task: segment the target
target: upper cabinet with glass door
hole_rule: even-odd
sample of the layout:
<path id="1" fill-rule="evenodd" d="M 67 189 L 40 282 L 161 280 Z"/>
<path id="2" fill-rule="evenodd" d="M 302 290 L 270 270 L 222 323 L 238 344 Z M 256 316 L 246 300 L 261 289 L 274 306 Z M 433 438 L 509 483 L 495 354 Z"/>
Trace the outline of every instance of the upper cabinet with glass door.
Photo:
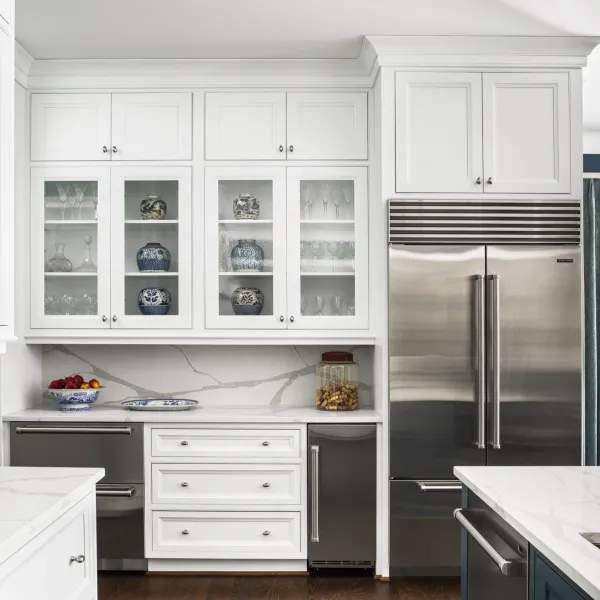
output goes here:
<path id="1" fill-rule="evenodd" d="M 74 328 L 106 328 L 110 326 L 108 316 L 110 308 L 110 177 L 108 168 L 72 168 L 68 169 L 50 168 L 33 168 L 31 176 L 32 205 L 31 210 L 31 328 L 67 329 Z"/>

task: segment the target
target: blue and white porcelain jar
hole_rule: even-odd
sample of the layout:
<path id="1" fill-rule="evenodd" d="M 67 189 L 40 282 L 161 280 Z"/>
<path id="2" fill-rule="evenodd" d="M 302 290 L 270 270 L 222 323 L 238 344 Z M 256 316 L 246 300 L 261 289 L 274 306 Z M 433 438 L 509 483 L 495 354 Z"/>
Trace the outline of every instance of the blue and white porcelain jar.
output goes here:
<path id="1" fill-rule="evenodd" d="M 238 272 L 242 271 L 249 272 L 259 272 L 263 270 L 264 264 L 264 250 L 257 244 L 255 240 L 245 239 L 247 240 L 239 240 L 238 244 L 232 248 L 231 256 L 232 270 Z"/>
<path id="2" fill-rule="evenodd" d="M 159 243 L 154 242 L 150 242 L 138 250 L 136 258 L 137 258 L 137 265 L 140 272 L 165 272 L 169 271 L 171 260 L 171 255 L 170 251 Z"/>
<path id="3" fill-rule="evenodd" d="M 231 298 L 231 302 L 233 310 L 236 315 L 260 315 L 264 307 L 264 295 L 261 289 L 249 287 L 238 287 L 233 292 Z"/>
<path id="4" fill-rule="evenodd" d="M 256 197 L 251 194 L 240 194 L 233 200 L 233 213 L 236 220 L 255 220 L 258 218 L 260 210 L 260 204 Z"/>
<path id="5" fill-rule="evenodd" d="M 159 288 L 149 287 L 141 290 L 138 296 L 138 304 L 140 312 L 144 315 L 165 315 L 169 312 L 171 303 L 171 296 L 168 290 Z"/>
<path id="6" fill-rule="evenodd" d="M 142 219 L 147 220 L 165 220 L 167 209 L 166 203 L 162 200 L 160 195 L 150 194 L 141 202 L 140 208 Z"/>

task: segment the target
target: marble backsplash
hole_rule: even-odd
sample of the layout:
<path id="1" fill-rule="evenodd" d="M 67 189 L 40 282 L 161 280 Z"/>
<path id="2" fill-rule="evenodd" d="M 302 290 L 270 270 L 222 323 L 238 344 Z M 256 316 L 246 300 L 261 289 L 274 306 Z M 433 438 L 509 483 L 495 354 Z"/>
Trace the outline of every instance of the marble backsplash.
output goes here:
<path id="1" fill-rule="evenodd" d="M 126 399 L 150 397 L 178 397 L 198 400 L 205 406 L 309 406 L 315 403 L 316 367 L 323 351 L 343 349 L 352 351 L 360 371 L 360 403 L 363 408 L 373 408 L 373 347 L 338 348 L 310 346 L 155 346 L 63 345 L 57 346 L 44 346 L 42 360 L 43 383 L 75 373 L 80 373 L 87 379 L 95 377 L 105 386 L 98 400 L 98 404 L 117 403 Z"/>

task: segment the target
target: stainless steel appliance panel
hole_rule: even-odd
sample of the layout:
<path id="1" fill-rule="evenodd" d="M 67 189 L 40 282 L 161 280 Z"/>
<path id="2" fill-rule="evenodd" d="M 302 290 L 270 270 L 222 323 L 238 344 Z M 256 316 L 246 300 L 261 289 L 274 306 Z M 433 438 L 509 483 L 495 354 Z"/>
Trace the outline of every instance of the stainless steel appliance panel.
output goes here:
<path id="1" fill-rule="evenodd" d="M 103 468 L 107 471 L 103 482 L 118 483 L 144 483 L 143 456 L 143 423 L 110 423 L 76 424 L 60 422 L 39 423 L 23 422 L 11 423 L 10 434 L 10 454 L 12 466 L 53 466 L 89 468 L 94 467 Z"/>
<path id="2" fill-rule="evenodd" d="M 459 576 L 461 561 L 460 527 L 453 517 L 454 510 L 460 507 L 462 485 L 460 481 L 412 481 L 390 481 L 390 575 L 395 576 Z"/>
<path id="3" fill-rule="evenodd" d="M 389 246 L 390 445 L 390 477 L 405 479 L 452 479 L 454 465 L 484 465 L 486 461 L 484 416 L 485 388 L 484 347 L 485 343 L 484 306 L 485 247 L 481 246 Z"/>
<path id="4" fill-rule="evenodd" d="M 102 560 L 99 564 L 99 568 L 110 568 L 110 561 L 121 561 L 125 557 L 128 561 L 144 559 L 144 484 L 138 484 L 127 485 L 121 484 L 110 484 L 98 483 L 96 489 L 96 501 L 98 526 L 97 531 L 98 555 Z"/>
<path id="5" fill-rule="evenodd" d="M 309 566 L 315 568 L 374 567 L 376 550 L 376 425 L 308 425 L 309 474 L 308 483 L 308 525 L 309 539 L 308 550 Z"/>
<path id="6" fill-rule="evenodd" d="M 487 250 L 488 352 L 488 465 L 581 465 L 581 279 L 580 248 L 567 246 L 545 247 L 506 246 L 498 247 L 489 246 Z"/>

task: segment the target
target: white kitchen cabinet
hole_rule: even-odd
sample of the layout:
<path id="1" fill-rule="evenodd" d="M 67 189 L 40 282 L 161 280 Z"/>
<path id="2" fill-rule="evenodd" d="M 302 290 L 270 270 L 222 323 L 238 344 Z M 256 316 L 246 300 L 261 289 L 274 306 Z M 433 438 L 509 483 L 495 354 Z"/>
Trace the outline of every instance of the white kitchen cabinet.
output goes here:
<path id="1" fill-rule="evenodd" d="M 569 75 L 565 73 L 483 73 L 483 109 L 484 183 L 486 192 L 501 193 L 569 193 L 571 160 L 569 90 Z"/>
<path id="2" fill-rule="evenodd" d="M 366 160 L 368 156 L 367 129 L 367 93 L 330 93 L 287 93 L 287 158 L 298 160 Z"/>
<path id="3" fill-rule="evenodd" d="M 205 128 L 206 160 L 282 160 L 286 158 L 286 93 L 273 92 L 271 93 L 206 93 L 206 124 Z"/>
<path id="4" fill-rule="evenodd" d="M 206 169 L 205 234 L 206 276 L 206 328 L 261 329 L 368 329 L 368 210 L 367 169 L 363 167 L 331 167 L 287 168 L 287 174 L 284 168 L 210 167 Z M 240 194 L 250 194 L 260 202 L 258 218 L 253 219 L 235 218 L 233 206 Z M 257 258 L 246 261 L 236 257 L 240 253 Z"/>
<path id="5" fill-rule="evenodd" d="M 37 329 L 71 330 L 76 329 L 144 329 L 191 328 L 191 169 L 186 167 L 101 167 L 34 167 L 31 171 L 31 328 Z M 172 254 L 169 271 L 143 272 L 138 268 L 136 256 L 139 249 L 151 242 L 160 244 Z M 142 314 L 137 298 L 144 289 L 167 290 L 170 301 L 168 308 L 144 310 L 156 314 Z M 150 194 L 160 196 L 167 208 L 165 219 L 142 219 L 140 204 Z"/>
<path id="6" fill-rule="evenodd" d="M 7 22 L 5 23 L 11 24 L 12 22 L 13 4 L 13 0 L 0 0 L 0 16 Z"/>
<path id="7" fill-rule="evenodd" d="M 192 158 L 192 93 L 120 93 L 112 95 L 112 144 L 111 149 L 113 160 L 188 160 Z"/>
<path id="8" fill-rule="evenodd" d="M 408 72 L 396 74 L 396 192 L 481 192 L 483 188 L 482 152 L 481 73 L 458 73 Z"/>
<path id="9" fill-rule="evenodd" d="M 37 94 L 31 96 L 31 161 L 111 160 L 111 94 Z"/>

